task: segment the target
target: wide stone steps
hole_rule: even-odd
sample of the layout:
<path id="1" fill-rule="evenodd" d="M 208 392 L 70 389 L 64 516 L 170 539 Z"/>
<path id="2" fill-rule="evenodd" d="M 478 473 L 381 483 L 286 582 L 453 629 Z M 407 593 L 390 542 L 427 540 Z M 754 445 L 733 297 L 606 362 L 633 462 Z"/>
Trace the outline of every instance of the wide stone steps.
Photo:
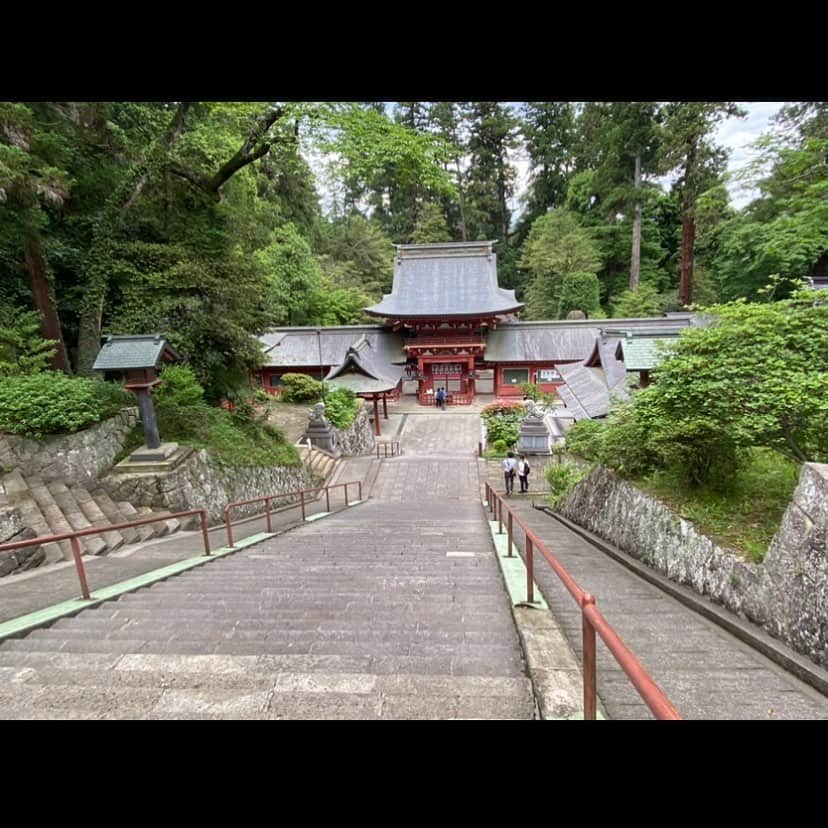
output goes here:
<path id="1" fill-rule="evenodd" d="M 534 698 L 479 504 L 429 504 L 429 510 L 442 530 L 395 506 L 384 508 L 371 502 L 304 526 L 237 553 L 105 603 L 0 645 L 0 718 L 371 718 L 533 718 Z M 450 558 L 460 549 L 474 554 Z"/>
<path id="2" fill-rule="evenodd" d="M 38 536 L 58 534 L 90 528 L 101 528 L 155 514 L 149 507 L 136 508 L 126 502 L 117 503 L 101 488 L 90 489 L 79 485 L 68 486 L 58 481 L 44 481 L 38 476 L 25 477 L 16 469 L 0 477 L 0 492 L 4 508 L 14 508 L 20 513 L 23 524 Z M 109 553 L 126 545 L 141 542 L 178 531 L 181 527 L 178 519 L 168 519 L 144 526 L 119 530 L 112 529 L 98 534 L 78 538 L 82 554 L 100 555 Z M 42 545 L 46 563 L 72 559 L 71 542 L 67 540 Z"/>

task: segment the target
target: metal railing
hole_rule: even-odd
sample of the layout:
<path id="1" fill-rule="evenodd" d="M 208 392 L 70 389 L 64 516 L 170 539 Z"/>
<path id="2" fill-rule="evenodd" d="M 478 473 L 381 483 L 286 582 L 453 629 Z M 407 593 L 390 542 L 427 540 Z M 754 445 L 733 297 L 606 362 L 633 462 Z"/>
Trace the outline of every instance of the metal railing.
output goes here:
<path id="1" fill-rule="evenodd" d="M 261 497 L 231 502 L 225 508 L 223 513 L 228 539 L 228 546 L 232 548 L 234 544 L 230 514 L 231 509 L 241 506 L 257 503 L 264 503 L 267 523 L 267 531 L 272 533 L 271 506 L 271 501 L 299 496 L 299 504 L 301 509 L 302 521 L 306 520 L 306 495 L 317 493 L 324 490 L 326 499 L 326 510 L 330 513 L 330 490 L 338 488 L 344 488 L 345 507 L 349 506 L 348 493 L 348 486 L 354 485 L 358 486 L 358 500 L 362 500 L 362 481 L 349 481 L 349 482 L 317 487 L 296 492 L 269 495 Z"/>
<path id="2" fill-rule="evenodd" d="M 69 539 L 73 557 L 81 588 L 82 598 L 86 600 L 90 600 L 90 595 L 78 537 L 86 536 L 135 527 L 156 522 L 199 514 L 204 546 L 204 556 L 210 556 L 210 546 L 207 525 L 207 512 L 204 508 L 185 511 L 158 515 L 117 524 L 112 524 L 101 527 L 90 527 L 85 529 L 2 544 L 0 546 L 0 553 L 12 551 L 34 545 L 37 546 Z"/>
<path id="3" fill-rule="evenodd" d="M 497 518 L 499 535 L 503 533 L 503 523 L 507 524 L 508 546 L 508 556 L 512 556 L 514 522 L 523 529 L 525 544 L 526 585 L 527 603 L 534 603 L 534 550 L 538 550 L 548 562 L 559 579 L 581 609 L 582 621 L 584 719 L 595 720 L 597 710 L 596 667 L 596 633 L 600 636 L 615 659 L 630 679 L 637 692 L 657 718 L 675 720 L 681 717 L 661 690 L 595 605 L 595 598 L 580 587 L 540 539 L 508 505 L 504 504 L 503 497 L 487 482 L 484 487 L 489 511 Z M 506 518 L 504 522 L 504 507 L 506 511 Z"/>
<path id="4" fill-rule="evenodd" d="M 382 443 L 378 442 L 375 445 L 377 458 L 384 457 L 390 457 L 399 456 L 402 454 L 399 441 L 387 441 Z"/>

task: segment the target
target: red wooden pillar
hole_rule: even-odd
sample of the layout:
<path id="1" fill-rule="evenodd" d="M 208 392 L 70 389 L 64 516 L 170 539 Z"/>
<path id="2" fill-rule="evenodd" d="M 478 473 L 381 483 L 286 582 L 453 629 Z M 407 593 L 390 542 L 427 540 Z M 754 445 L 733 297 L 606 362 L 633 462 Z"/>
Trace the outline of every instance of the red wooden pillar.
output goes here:
<path id="1" fill-rule="evenodd" d="M 378 414 L 377 395 L 373 394 L 372 396 L 374 413 L 375 433 L 376 437 L 381 435 L 379 418 Z"/>
<path id="2" fill-rule="evenodd" d="M 387 397 L 385 393 L 383 393 L 382 402 L 383 400 L 383 405 L 384 419 L 388 420 L 387 405 Z"/>

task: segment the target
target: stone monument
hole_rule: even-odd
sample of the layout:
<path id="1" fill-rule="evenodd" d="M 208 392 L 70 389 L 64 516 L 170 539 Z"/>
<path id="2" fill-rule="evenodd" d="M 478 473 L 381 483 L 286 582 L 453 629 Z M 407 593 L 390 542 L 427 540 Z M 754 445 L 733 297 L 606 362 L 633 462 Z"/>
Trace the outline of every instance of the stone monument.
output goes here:
<path id="1" fill-rule="evenodd" d="M 550 455 L 550 431 L 545 421 L 545 408 L 532 400 L 527 400 L 525 404 L 527 413 L 520 426 L 517 450 L 518 454 Z"/>
<path id="2" fill-rule="evenodd" d="M 309 424 L 302 438 L 308 440 L 314 445 L 337 457 L 342 453 L 337 444 L 337 435 L 332 424 L 325 418 L 325 406 L 324 402 L 318 402 L 313 409 L 308 410 L 309 416 Z"/>

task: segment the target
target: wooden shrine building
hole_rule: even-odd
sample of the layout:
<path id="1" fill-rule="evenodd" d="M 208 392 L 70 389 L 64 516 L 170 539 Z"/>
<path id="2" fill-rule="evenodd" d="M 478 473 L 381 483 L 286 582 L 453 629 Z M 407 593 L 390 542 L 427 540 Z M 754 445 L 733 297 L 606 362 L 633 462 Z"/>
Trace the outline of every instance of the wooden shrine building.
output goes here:
<path id="1" fill-rule="evenodd" d="M 583 416 L 599 416 L 608 407 L 610 390 L 622 394 L 626 372 L 619 342 L 630 330 L 645 338 L 649 329 L 657 329 L 659 337 L 691 324 L 691 314 L 679 313 L 653 319 L 611 320 L 612 332 L 603 320 L 576 320 L 521 322 L 517 318 L 523 306 L 512 291 L 498 287 L 494 241 L 396 246 L 392 291 L 365 311 L 383 321 L 376 325 L 275 329 L 260 339 L 266 360 L 254 377 L 258 385 L 271 393 L 279 393 L 282 374 L 295 372 L 346 385 L 374 403 L 376 428 L 379 424 L 378 405 L 400 394 L 406 382 L 422 405 L 434 405 L 435 391 L 442 386 L 448 391 L 448 404 L 469 404 L 477 393 L 492 393 L 498 396 L 523 396 L 522 384 L 534 383 L 544 392 L 555 391 Z"/>

